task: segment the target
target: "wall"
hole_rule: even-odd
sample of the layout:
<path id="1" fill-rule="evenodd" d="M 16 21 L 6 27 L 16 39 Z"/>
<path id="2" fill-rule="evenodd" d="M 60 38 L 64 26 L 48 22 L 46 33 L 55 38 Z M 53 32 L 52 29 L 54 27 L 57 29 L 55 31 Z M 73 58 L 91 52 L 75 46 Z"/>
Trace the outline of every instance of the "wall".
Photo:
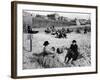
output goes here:
<path id="1" fill-rule="evenodd" d="M 10 72 L 11 68 L 10 70 L 11 66 L 10 66 L 11 64 L 11 10 L 10 12 L 11 8 L 10 9 L 11 5 L 11 0 L 0 0 L 0 80 L 14 80 L 10 78 Z M 100 70 L 99 68 L 99 72 L 98 74 L 84 75 L 67 76 L 53 77 L 38 78 L 34 78 L 34 80 L 87 80 L 85 79 L 90 80 L 100 80 Z M 100 1 L 98 0 L 32 0 L 30 1 L 45 2 L 57 3 L 72 4 L 87 5 L 98 5 L 100 10 Z M 98 42 L 98 46 L 100 47 L 100 42 Z M 100 29 L 100 28 L 98 25 L 98 29 L 99 31 Z M 99 36 L 100 35 L 100 32 L 98 31 Z M 100 37 L 98 39 L 98 41 L 100 41 Z M 98 67 L 100 67 L 100 64 L 98 64 Z M 30 78 L 29 80 L 33 80 L 33 77 L 32 79 Z M 98 54 L 98 57 L 100 57 L 100 55 Z M 99 61 L 98 63 L 100 62 L 100 58 L 98 61 Z M 98 53 L 100 52 L 100 50 L 97 51 L 99 51 Z M 99 15 L 98 18 L 100 17 Z M 22 80 L 24 80 L 23 78 Z M 99 12 L 100 14 L 100 11 Z M 100 19 L 99 20 L 100 22 Z"/>

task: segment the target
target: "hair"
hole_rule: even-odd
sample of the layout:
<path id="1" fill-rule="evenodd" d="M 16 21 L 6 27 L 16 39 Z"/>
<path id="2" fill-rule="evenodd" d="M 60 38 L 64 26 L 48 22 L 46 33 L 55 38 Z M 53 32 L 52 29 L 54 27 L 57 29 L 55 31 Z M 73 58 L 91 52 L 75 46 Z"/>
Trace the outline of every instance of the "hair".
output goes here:
<path id="1" fill-rule="evenodd" d="M 50 42 L 46 41 L 43 43 L 43 46 L 46 46 L 50 44 L 48 43 Z"/>
<path id="2" fill-rule="evenodd" d="M 76 43 L 76 40 L 73 40 L 72 43 Z"/>
<path id="3" fill-rule="evenodd" d="M 57 48 L 56 52 L 59 54 L 61 54 L 63 52 L 62 48 Z"/>
<path id="4" fill-rule="evenodd" d="M 54 51 L 55 51 L 55 47 L 50 48 Z"/>

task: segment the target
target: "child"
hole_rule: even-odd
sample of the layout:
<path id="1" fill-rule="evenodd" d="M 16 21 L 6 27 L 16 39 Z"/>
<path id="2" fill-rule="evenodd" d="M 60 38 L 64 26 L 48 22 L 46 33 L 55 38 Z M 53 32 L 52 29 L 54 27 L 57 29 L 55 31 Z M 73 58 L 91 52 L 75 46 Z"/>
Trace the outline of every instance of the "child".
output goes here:
<path id="1" fill-rule="evenodd" d="M 78 56 L 78 46 L 76 40 L 73 40 L 71 45 L 70 48 L 73 53 L 73 60 L 76 60 Z"/>
<path id="2" fill-rule="evenodd" d="M 76 44 L 76 40 L 73 40 L 71 45 L 68 51 L 68 53 L 65 57 L 65 63 L 67 58 L 68 58 L 67 63 L 71 60 L 72 61 L 76 60 L 78 56 L 79 52 L 78 54 L 78 45 Z"/>

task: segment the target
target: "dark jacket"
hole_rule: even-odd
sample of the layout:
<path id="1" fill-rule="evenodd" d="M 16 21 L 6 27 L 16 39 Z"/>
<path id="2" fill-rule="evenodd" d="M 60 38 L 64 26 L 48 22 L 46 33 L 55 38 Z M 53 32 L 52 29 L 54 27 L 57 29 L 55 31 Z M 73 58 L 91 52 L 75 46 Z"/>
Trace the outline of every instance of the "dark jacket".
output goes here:
<path id="1" fill-rule="evenodd" d="M 71 50 L 73 54 L 72 55 L 70 54 L 73 58 L 73 60 L 76 60 L 79 54 L 78 51 L 78 45 L 76 43 L 75 45 L 71 44 L 70 49 Z"/>
<path id="2" fill-rule="evenodd" d="M 70 48 L 73 52 L 77 52 L 78 51 L 78 47 L 77 44 L 73 45 L 72 43 L 70 47 Z"/>

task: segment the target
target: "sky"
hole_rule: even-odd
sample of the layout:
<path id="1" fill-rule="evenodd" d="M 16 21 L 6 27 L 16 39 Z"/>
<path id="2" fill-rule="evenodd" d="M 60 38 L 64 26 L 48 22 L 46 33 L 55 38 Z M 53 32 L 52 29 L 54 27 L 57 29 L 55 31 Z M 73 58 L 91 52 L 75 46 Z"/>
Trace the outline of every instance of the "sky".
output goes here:
<path id="1" fill-rule="evenodd" d="M 58 11 L 60 12 L 48 11 L 40 11 L 28 10 L 24 10 L 24 11 L 35 15 L 38 14 L 42 15 L 55 14 L 53 13 L 59 14 L 59 16 L 67 17 L 73 19 L 75 18 L 80 19 L 90 19 L 91 14 L 90 13 L 86 13 L 74 12 L 62 12 Z"/>

